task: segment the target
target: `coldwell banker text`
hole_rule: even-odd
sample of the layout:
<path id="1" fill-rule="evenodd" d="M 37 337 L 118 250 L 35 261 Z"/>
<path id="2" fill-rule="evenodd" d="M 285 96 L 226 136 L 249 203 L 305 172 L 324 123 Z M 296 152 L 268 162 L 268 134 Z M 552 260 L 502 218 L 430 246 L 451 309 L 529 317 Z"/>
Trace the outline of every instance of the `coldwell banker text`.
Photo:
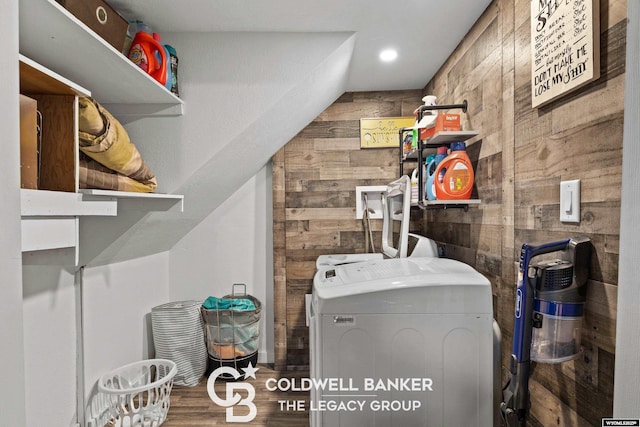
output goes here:
<path id="1" fill-rule="evenodd" d="M 278 379 L 270 378 L 264 383 L 268 391 L 298 392 L 317 391 L 323 398 L 312 400 L 308 409 L 305 400 L 279 400 L 280 410 L 285 411 L 336 411 L 346 411 L 350 412 L 367 410 L 378 411 L 415 411 L 423 405 L 420 400 L 376 400 L 377 392 L 399 391 L 404 392 L 428 392 L 433 391 L 433 381 L 429 378 L 404 378 L 384 379 L 364 378 L 360 383 L 351 378 L 304 378 L 296 379 L 282 378 Z M 347 393 L 365 392 L 370 394 L 351 394 L 329 395 L 336 392 Z"/>

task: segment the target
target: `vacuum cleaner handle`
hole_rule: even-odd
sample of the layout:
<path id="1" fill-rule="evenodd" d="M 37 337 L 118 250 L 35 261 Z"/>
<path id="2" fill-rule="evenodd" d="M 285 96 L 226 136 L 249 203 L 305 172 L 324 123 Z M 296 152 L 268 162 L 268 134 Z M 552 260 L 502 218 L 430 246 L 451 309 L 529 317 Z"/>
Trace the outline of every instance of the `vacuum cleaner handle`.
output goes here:
<path id="1" fill-rule="evenodd" d="M 529 266 L 532 259 L 536 256 L 548 253 L 565 250 L 571 242 L 571 239 L 535 246 L 524 243 L 521 249 L 516 296 L 514 330 L 512 351 L 509 368 L 511 376 L 500 410 L 507 426 L 525 426 L 526 418 L 530 405 L 528 382 L 530 374 L 530 354 L 532 331 L 532 321 L 534 300 L 533 295 L 534 291 L 533 286 L 529 279 Z"/>
<path id="2" fill-rule="evenodd" d="M 533 310 L 533 286 L 528 278 L 529 267 L 532 259 L 537 256 L 548 253 L 565 250 L 571 242 L 571 238 L 560 241 L 536 246 L 532 246 L 526 243 L 522 245 L 520 256 L 517 288 L 516 293 L 515 316 L 512 353 L 518 363 L 529 361 L 531 338 L 531 329 Z"/>

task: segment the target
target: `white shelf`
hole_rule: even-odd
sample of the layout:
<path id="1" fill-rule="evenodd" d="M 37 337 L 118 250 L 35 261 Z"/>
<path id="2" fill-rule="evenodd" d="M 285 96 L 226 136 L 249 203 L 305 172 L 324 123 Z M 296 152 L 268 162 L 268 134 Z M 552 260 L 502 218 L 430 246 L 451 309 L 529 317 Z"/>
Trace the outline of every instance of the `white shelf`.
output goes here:
<path id="1" fill-rule="evenodd" d="M 182 115 L 184 102 L 173 94 L 134 64 L 54 0 L 20 0 L 19 8 L 20 12 L 20 53 L 28 57 L 37 59 L 38 62 L 82 86 L 90 88 L 94 98 L 103 104 L 110 104 L 112 109 L 125 111 L 125 114 L 135 114 L 139 105 L 142 115 Z"/>
<path id="2" fill-rule="evenodd" d="M 444 131 L 438 132 L 431 137 L 427 138 L 423 145 L 430 146 L 439 146 L 450 143 L 455 142 L 460 142 L 465 141 L 479 134 L 478 131 L 469 130 L 467 131 Z"/>
<path id="3" fill-rule="evenodd" d="M 182 212 L 184 196 L 171 194 L 123 192 L 93 189 L 81 189 L 78 193 L 57 191 L 21 189 L 21 217 L 34 217 L 39 216 L 43 217 L 96 216 L 117 216 L 119 202 L 126 200 L 140 201 L 145 210 L 151 211 L 158 210 L 168 210 L 175 207 Z"/>
<path id="4" fill-rule="evenodd" d="M 183 211 L 183 202 L 184 196 L 153 193 L 137 193 L 101 190 L 82 190 L 78 193 L 70 192 L 21 189 L 21 217 L 22 251 L 26 252 L 70 248 L 74 248 L 76 266 L 79 261 L 80 222 L 85 218 L 98 217 L 118 217 L 118 212 L 133 211 L 141 212 L 160 211 Z M 99 236 L 103 238 L 110 236 Z"/>
<path id="5" fill-rule="evenodd" d="M 117 200 L 114 198 L 110 199 L 104 198 L 101 200 L 85 200 L 82 193 L 25 189 L 21 189 L 21 213 L 22 217 L 32 217 L 37 216 L 54 217 L 77 216 L 117 216 Z"/>
<path id="6" fill-rule="evenodd" d="M 79 189 L 80 193 L 87 195 L 121 198 L 148 199 L 156 199 L 179 200 L 183 200 L 184 196 L 182 195 L 154 193 L 127 192 L 95 189 Z"/>
<path id="7" fill-rule="evenodd" d="M 153 193 L 126 192 L 94 189 L 79 189 L 80 193 L 85 201 L 98 201 L 108 199 L 117 200 L 119 207 L 136 210 L 153 211 L 172 211 L 183 212 L 184 195 Z"/>

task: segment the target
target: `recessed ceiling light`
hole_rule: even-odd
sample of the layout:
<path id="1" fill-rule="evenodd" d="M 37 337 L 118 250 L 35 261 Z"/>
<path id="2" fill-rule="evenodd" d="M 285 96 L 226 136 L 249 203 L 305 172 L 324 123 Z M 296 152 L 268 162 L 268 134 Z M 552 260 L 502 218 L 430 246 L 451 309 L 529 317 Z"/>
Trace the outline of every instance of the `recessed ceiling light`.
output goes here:
<path id="1" fill-rule="evenodd" d="M 395 49 L 387 49 L 382 51 L 381 51 L 379 55 L 380 60 L 384 62 L 391 62 L 397 59 L 398 53 Z"/>

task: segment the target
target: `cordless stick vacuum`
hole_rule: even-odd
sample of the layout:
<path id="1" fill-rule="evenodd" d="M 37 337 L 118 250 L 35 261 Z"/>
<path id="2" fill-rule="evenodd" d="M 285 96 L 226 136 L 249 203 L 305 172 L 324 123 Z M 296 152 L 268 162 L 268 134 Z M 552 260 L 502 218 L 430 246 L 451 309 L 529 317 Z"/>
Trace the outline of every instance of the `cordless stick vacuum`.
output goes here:
<path id="1" fill-rule="evenodd" d="M 526 243 L 521 247 L 516 295 L 513 343 L 509 369 L 511 375 L 510 380 L 503 393 L 503 400 L 500 406 L 501 415 L 507 427 L 524 427 L 530 407 L 529 382 L 531 361 L 546 363 L 559 363 L 577 358 L 580 352 L 580 344 L 583 310 L 586 294 L 586 286 L 589 270 L 591 244 L 589 238 L 573 238 L 556 242 L 533 246 Z M 533 257 L 560 251 L 560 259 L 531 264 Z"/>

